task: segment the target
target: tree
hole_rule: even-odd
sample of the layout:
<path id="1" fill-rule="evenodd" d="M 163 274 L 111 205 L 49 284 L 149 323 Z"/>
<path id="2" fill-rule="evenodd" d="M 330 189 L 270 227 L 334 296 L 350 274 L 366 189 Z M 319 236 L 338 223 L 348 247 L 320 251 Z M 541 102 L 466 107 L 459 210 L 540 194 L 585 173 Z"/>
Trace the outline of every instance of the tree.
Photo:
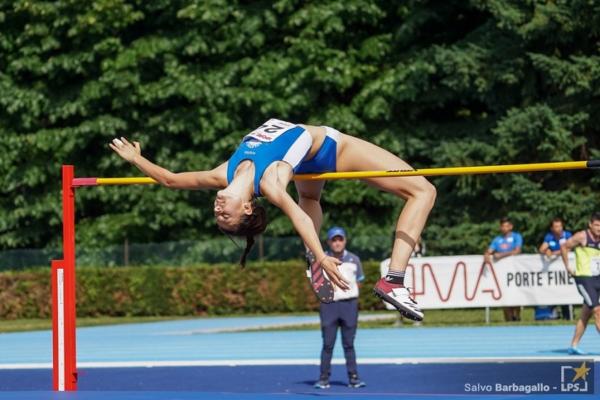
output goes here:
<path id="1" fill-rule="evenodd" d="M 106 148 L 111 137 L 124 136 L 140 141 L 147 156 L 171 170 L 208 169 L 227 159 L 244 133 L 271 117 L 331 126 L 380 144 L 417 167 L 552 161 L 600 157 L 599 112 L 600 70 L 598 50 L 600 7 L 597 1 L 410 1 L 402 3 L 366 0 L 303 2 L 288 0 L 261 2 L 211 0 L 150 2 L 115 0 L 45 2 L 33 0 L 0 3 L 0 249 L 55 246 L 60 238 L 59 165 L 73 163 L 78 176 L 139 176 Z M 495 228 L 499 217 L 508 213 L 525 236 L 526 250 L 537 244 L 550 217 L 562 214 L 570 228 L 579 228 L 598 205 L 599 174 L 588 172 L 560 172 L 518 175 L 435 178 L 439 198 L 424 235 L 431 253 L 481 252 Z M 127 239 L 138 242 L 203 238 L 219 235 L 212 221 L 211 193 L 171 191 L 154 186 L 78 189 L 78 241 L 87 246 L 102 246 Z M 323 200 L 327 222 L 348 221 L 350 233 L 388 236 L 400 207 L 396 199 L 352 181 L 330 182 Z M 275 210 L 270 210 L 272 221 L 268 235 L 291 235 L 292 225 Z"/>

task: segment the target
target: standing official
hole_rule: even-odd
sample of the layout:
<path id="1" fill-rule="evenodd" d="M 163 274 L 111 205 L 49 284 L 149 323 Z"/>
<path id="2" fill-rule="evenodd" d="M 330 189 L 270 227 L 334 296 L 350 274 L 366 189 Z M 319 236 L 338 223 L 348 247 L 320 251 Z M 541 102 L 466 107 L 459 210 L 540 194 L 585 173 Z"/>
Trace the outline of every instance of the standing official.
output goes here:
<path id="1" fill-rule="evenodd" d="M 325 389 L 330 387 L 329 380 L 331 369 L 331 362 L 338 329 L 340 327 L 343 347 L 349 381 L 348 386 L 355 388 L 365 387 L 365 383 L 359 379 L 355 354 L 354 343 L 358 322 L 358 307 L 359 283 L 365 279 L 361 263 L 358 256 L 346 250 L 346 234 L 343 228 L 333 227 L 328 231 L 327 240 L 329 248 L 327 255 L 338 259 L 342 263 L 338 267 L 341 274 L 348 283 L 349 289 L 345 291 L 335 287 L 334 302 L 320 304 L 320 318 L 323 342 L 321 354 L 320 375 L 319 381 L 314 384 L 316 388 Z"/>

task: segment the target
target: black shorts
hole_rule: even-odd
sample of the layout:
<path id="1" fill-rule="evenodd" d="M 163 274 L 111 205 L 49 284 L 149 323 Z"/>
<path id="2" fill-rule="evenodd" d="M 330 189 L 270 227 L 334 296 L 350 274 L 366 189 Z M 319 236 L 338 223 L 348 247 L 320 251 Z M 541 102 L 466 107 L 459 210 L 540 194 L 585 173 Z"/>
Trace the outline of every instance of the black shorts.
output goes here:
<path id="1" fill-rule="evenodd" d="M 585 304 L 592 309 L 600 305 L 599 303 L 600 295 L 600 276 L 593 276 L 589 277 L 575 277 L 575 282 L 578 290 L 584 300 L 584 304 Z"/>

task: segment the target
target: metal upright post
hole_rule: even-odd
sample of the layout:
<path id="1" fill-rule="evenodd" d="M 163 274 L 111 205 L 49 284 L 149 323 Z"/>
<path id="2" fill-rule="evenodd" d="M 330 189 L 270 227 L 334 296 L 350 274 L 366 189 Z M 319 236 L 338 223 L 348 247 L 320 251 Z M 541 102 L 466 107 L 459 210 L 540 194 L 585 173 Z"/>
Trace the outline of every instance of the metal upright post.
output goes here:
<path id="1" fill-rule="evenodd" d="M 74 167 L 70 165 L 62 165 L 62 196 L 63 218 L 63 260 L 52 260 L 52 298 L 53 320 L 53 388 L 57 391 L 77 391 L 76 346 L 76 293 L 75 288 L 76 284 L 75 265 L 75 190 L 73 186 Z"/>

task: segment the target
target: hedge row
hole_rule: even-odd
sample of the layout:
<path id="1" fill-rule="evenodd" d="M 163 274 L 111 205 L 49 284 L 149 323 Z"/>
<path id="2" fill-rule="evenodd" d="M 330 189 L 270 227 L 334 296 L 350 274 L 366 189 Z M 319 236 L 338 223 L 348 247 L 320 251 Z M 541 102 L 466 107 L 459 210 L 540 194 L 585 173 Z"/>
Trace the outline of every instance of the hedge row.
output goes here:
<path id="1" fill-rule="evenodd" d="M 237 265 L 225 264 L 188 267 L 127 267 L 123 268 L 93 267 L 80 268 L 77 272 L 77 315 L 81 317 L 102 316 L 180 316 L 217 315 L 237 313 L 277 313 L 311 311 L 318 309 L 318 303 L 305 277 L 304 268 L 302 261 L 255 263 L 242 270 Z M 50 268 L 0 273 L 0 319 L 49 318 L 51 314 L 50 287 Z M 361 309 L 380 309 L 383 305 L 369 292 L 379 274 L 377 262 L 367 262 L 364 266 L 367 279 L 361 298 Z"/>

